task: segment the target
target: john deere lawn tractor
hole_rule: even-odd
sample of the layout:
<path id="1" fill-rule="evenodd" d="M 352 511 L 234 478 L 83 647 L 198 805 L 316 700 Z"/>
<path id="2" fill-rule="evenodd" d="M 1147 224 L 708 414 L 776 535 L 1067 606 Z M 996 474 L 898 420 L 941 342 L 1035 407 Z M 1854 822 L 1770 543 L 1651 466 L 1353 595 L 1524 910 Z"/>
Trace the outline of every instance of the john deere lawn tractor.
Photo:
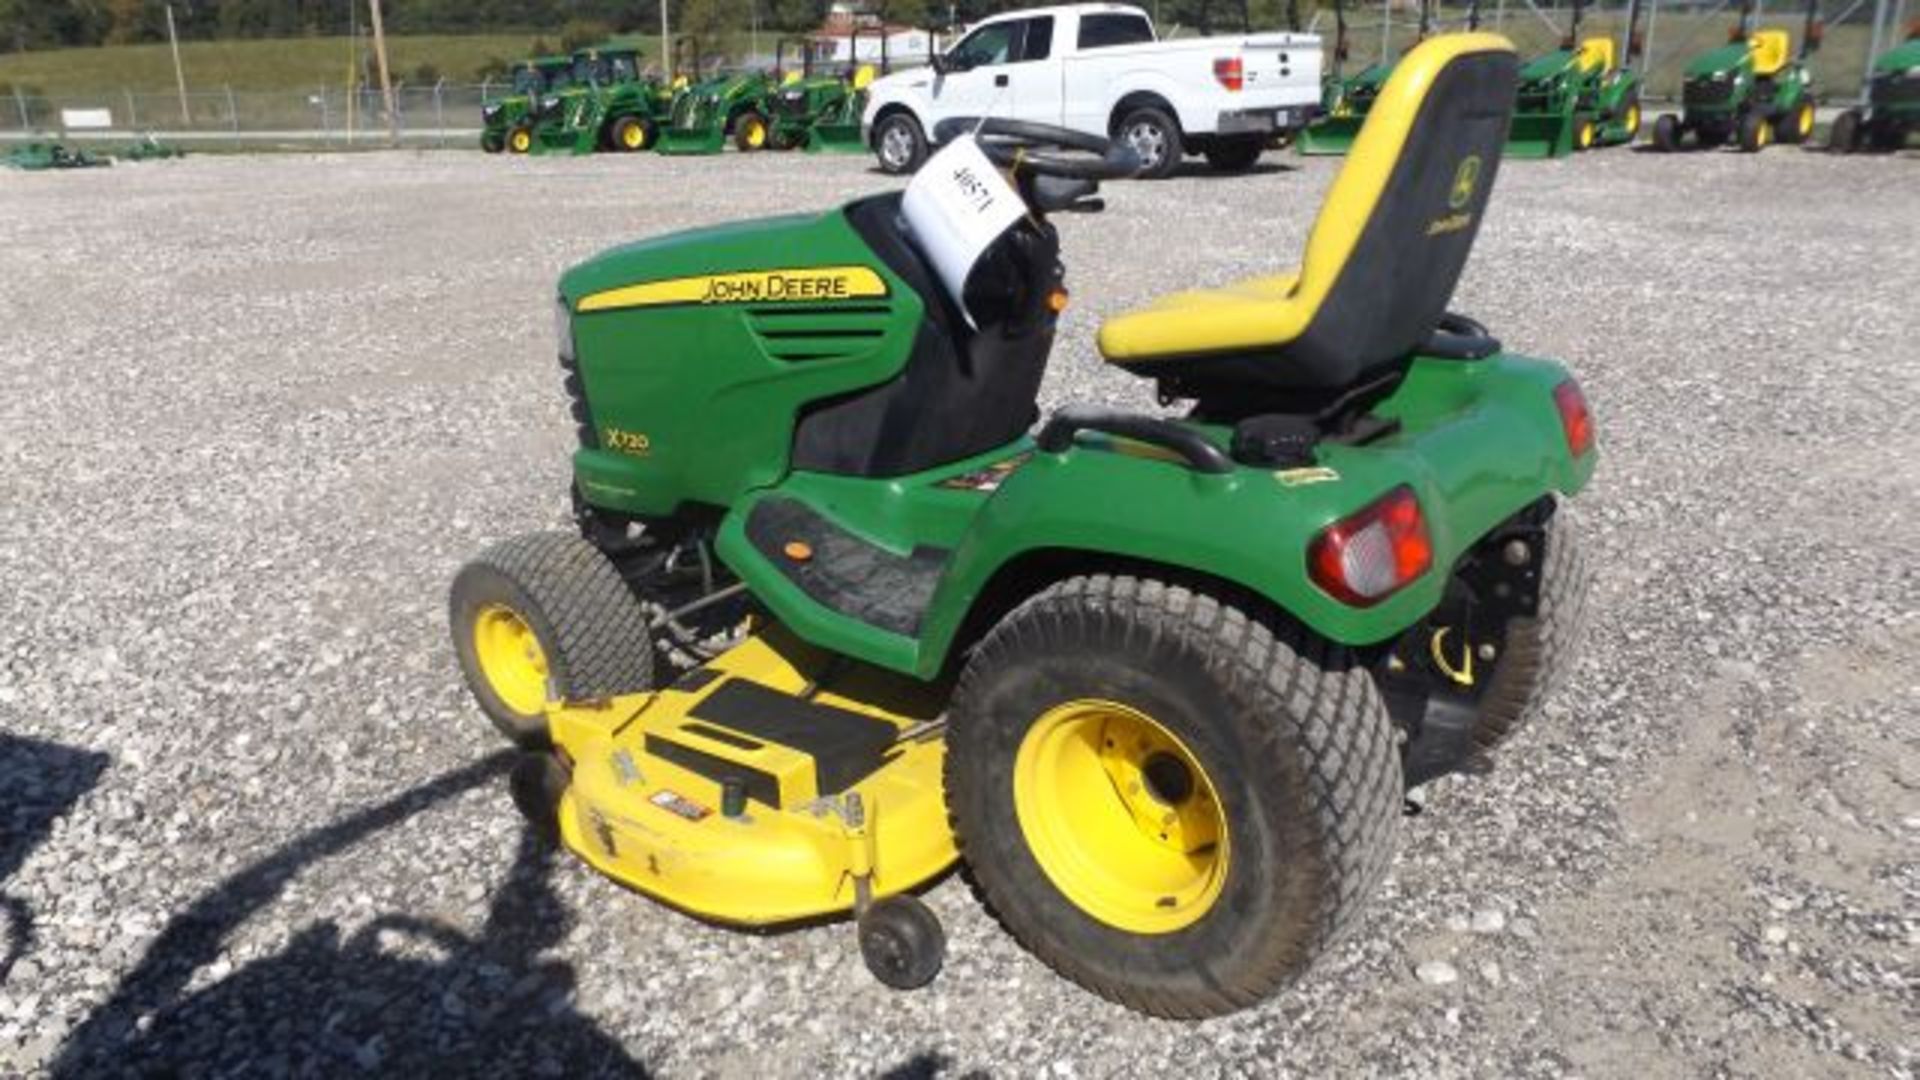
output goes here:
<path id="1" fill-rule="evenodd" d="M 1813 132 L 1816 110 L 1812 73 L 1807 61 L 1820 42 L 1821 28 L 1817 15 L 1817 0 L 1809 0 L 1800 48 L 1796 55 L 1788 31 L 1776 28 L 1755 29 L 1756 0 L 1745 0 L 1740 19 L 1731 33 L 1729 43 L 1696 57 L 1683 69 L 1683 115 L 1662 114 L 1654 125 L 1653 144 L 1661 151 L 1674 151 L 1690 145 L 1710 149 L 1732 142 L 1745 152 L 1756 152 L 1775 142 L 1801 143 Z"/>
<path id="2" fill-rule="evenodd" d="M 1575 0 L 1568 32 L 1560 47 L 1522 67 L 1515 113 L 1506 152 L 1515 158 L 1555 158 L 1601 146 L 1629 143 L 1637 136 L 1641 122 L 1641 78 L 1631 65 L 1638 59 L 1642 40 L 1638 34 L 1639 0 L 1629 0 L 1627 10 L 1627 51 L 1624 65 L 1617 61 L 1615 40 L 1605 35 L 1579 37 L 1584 4 Z"/>
<path id="3" fill-rule="evenodd" d="M 1908 38 L 1900 45 L 1876 58 L 1872 66 L 1866 108 L 1848 108 L 1834 121 L 1829 134 L 1829 149 L 1843 154 L 1863 150 L 1891 151 L 1901 149 L 1913 133 L 1920 130 L 1920 20 L 1908 28 Z"/>
<path id="4" fill-rule="evenodd" d="M 1596 465 L 1594 418 L 1564 366 L 1514 353 L 1448 306 L 1489 203 L 1513 102 L 1517 60 L 1504 37 L 1459 33 L 1418 45 L 1381 89 L 1294 272 L 1177 293 L 1105 322 L 1097 342 L 1106 359 L 1186 407 L 1160 415 L 1072 405 L 1041 419 L 1036 398 L 1068 291 L 1055 215 L 1099 209 L 1098 185 L 1139 171 L 1131 149 L 1082 132 L 1010 120 L 947 120 L 934 131 L 942 148 L 905 188 L 824 211 L 673 234 L 616 248 L 569 270 L 558 283 L 559 352 L 580 440 L 573 461 L 576 530 L 526 534 L 489 547 L 456 575 L 449 600 L 453 645 L 479 706 L 522 751 L 510 785 L 521 809 L 596 870 L 674 907 L 721 924 L 772 926 L 852 914 L 868 968 L 894 987 L 927 983 L 942 963 L 942 928 L 914 894 L 962 859 L 1002 923 L 1056 971 L 1147 1013 L 1195 1018 L 1251 1006 L 1301 974 L 1357 917 L 1394 855 L 1405 790 L 1451 772 L 1480 772 L 1567 667 L 1585 596 L 1576 529 L 1563 500 L 1586 485 Z"/>
<path id="5" fill-rule="evenodd" d="M 1334 63 L 1323 86 L 1322 115 L 1302 132 L 1299 142 L 1300 152 L 1307 155 L 1338 155 L 1347 153 L 1365 122 L 1374 100 L 1395 68 L 1396 60 L 1385 55 L 1350 78 L 1340 75 L 1348 53 L 1343 1 L 1335 0 L 1336 36 Z M 1421 0 L 1416 44 L 1429 37 L 1433 18 L 1433 0 Z"/>
<path id="6" fill-rule="evenodd" d="M 482 121 L 481 148 L 488 153 L 497 153 L 510 147 L 517 153 L 528 153 L 532 147 L 532 126 L 528 119 L 536 104 L 545 96 L 563 89 L 570 77 L 574 61 L 569 56 L 547 56 L 522 61 L 513 70 L 512 91 L 508 96 L 482 105 Z"/>

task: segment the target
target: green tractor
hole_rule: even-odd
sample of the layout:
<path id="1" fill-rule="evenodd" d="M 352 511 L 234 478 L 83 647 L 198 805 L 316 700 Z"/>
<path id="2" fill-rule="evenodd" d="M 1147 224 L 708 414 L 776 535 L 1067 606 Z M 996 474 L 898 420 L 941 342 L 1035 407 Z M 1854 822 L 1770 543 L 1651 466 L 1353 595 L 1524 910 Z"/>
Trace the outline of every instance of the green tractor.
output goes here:
<path id="1" fill-rule="evenodd" d="M 1347 154 L 1365 122 L 1374 100 L 1394 70 L 1396 61 L 1386 56 L 1350 77 L 1343 77 L 1342 70 L 1349 53 L 1343 0 L 1334 0 L 1336 27 L 1334 61 L 1323 83 L 1322 115 L 1302 132 L 1298 142 L 1300 153 L 1311 156 Z M 1426 40 L 1432 28 L 1434 0 L 1421 0 L 1416 45 Z"/>
<path id="2" fill-rule="evenodd" d="M 1394 858 L 1407 789 L 1452 772 L 1479 773 L 1570 667 L 1587 591 L 1571 497 L 1590 481 L 1598 456 L 1593 416 L 1565 366 L 1504 349 L 1481 325 L 1448 310 L 1496 181 L 1519 67 L 1510 42 L 1491 34 L 1447 34 L 1415 47 L 1383 86 L 1309 236 L 1299 271 L 1173 295 L 1105 322 L 1097 341 L 1106 360 L 1188 406 L 1167 416 L 1070 405 L 1041 420 L 1038 396 L 1067 294 L 1058 215 L 1099 210 L 1099 183 L 1139 174 L 1132 148 L 1085 132 L 1006 119 L 947 119 L 932 133 L 942 148 L 906 187 L 827 210 L 677 233 L 614 248 L 568 270 L 558 282 L 559 353 L 579 442 L 572 456 L 576 528 L 504 539 L 459 570 L 449 596 L 451 642 L 478 707 L 521 749 L 507 787 L 530 822 L 600 872 L 682 911 L 732 926 L 793 927 L 851 915 L 866 966 L 890 987 L 924 986 L 942 966 L 942 926 L 915 894 L 962 859 L 1002 925 L 1054 969 L 1096 993 L 1157 1016 L 1200 1017 L 1251 1007 L 1299 977 L 1359 916 Z"/>
<path id="3" fill-rule="evenodd" d="M 803 148 L 810 152 L 866 153 L 868 149 L 861 136 L 860 123 L 867 98 L 866 88 L 878 74 L 885 74 L 889 67 L 886 55 L 887 35 L 884 28 L 877 30 L 880 40 L 880 66 L 860 63 L 858 45 L 863 32 L 877 32 L 856 25 L 849 36 L 849 59 L 841 75 L 822 77 L 813 76 L 811 54 L 807 52 L 803 77 L 796 82 L 782 81 L 771 99 L 772 143 L 777 149 Z M 803 49 L 811 44 L 802 38 Z"/>
<path id="4" fill-rule="evenodd" d="M 1789 32 L 1778 28 L 1755 29 L 1756 0 L 1746 0 L 1728 42 L 1691 60 L 1683 70 L 1682 115 L 1662 114 L 1654 124 L 1653 146 L 1666 153 L 1684 148 L 1690 135 L 1694 146 L 1713 149 L 1733 141 L 1742 152 L 1757 152 L 1776 141 L 1792 144 L 1803 142 L 1814 130 L 1816 110 L 1812 71 L 1807 61 L 1822 39 L 1816 0 L 1808 1 L 1800 49 L 1794 53 Z"/>
<path id="5" fill-rule="evenodd" d="M 71 150 L 59 143 L 30 142 L 16 147 L 0 157 L 0 165 L 22 171 L 39 171 L 102 167 L 111 166 L 112 159 L 95 155 L 85 150 Z"/>
<path id="6" fill-rule="evenodd" d="M 1915 22 L 1908 30 L 1907 39 L 1900 45 L 1877 58 L 1872 65 L 1866 108 L 1850 107 L 1836 118 L 1830 130 L 1828 147 L 1832 152 L 1849 153 L 1864 149 L 1890 151 L 1904 148 L 1909 136 L 1920 128 L 1920 22 Z"/>
<path id="7" fill-rule="evenodd" d="M 485 153 L 498 153 L 510 148 L 516 153 L 527 153 L 533 148 L 532 125 L 525 122 L 537 103 L 545 96 L 563 89 L 570 77 L 574 61 L 568 56 L 547 56 L 522 61 L 513 71 L 511 92 L 505 97 L 483 104 L 481 110 L 483 123 L 480 144 Z"/>
<path id="8" fill-rule="evenodd" d="M 638 45 L 608 44 L 575 52 L 567 88 L 542 98 L 531 120 L 531 150 L 537 154 L 563 153 L 581 155 L 603 150 L 634 152 L 653 145 L 658 127 L 657 116 L 666 110 L 666 91 L 656 80 L 640 78 Z"/>
<path id="9" fill-rule="evenodd" d="M 1631 66 L 1639 56 L 1643 44 L 1638 32 L 1639 0 L 1628 0 L 1625 65 L 1616 62 L 1615 41 L 1606 36 L 1579 37 L 1584 4 L 1575 0 L 1568 32 L 1560 47 L 1522 67 L 1515 113 L 1506 152 L 1514 158 L 1556 158 L 1597 147 L 1631 143 L 1641 127 L 1641 77 Z"/>
<path id="10" fill-rule="evenodd" d="M 673 99 L 668 125 L 661 129 L 658 152 L 670 155 L 704 155 L 721 153 L 730 136 L 737 150 L 750 153 L 767 148 L 771 139 L 770 102 L 776 83 L 765 70 L 741 69 L 723 72 L 692 84 Z"/>

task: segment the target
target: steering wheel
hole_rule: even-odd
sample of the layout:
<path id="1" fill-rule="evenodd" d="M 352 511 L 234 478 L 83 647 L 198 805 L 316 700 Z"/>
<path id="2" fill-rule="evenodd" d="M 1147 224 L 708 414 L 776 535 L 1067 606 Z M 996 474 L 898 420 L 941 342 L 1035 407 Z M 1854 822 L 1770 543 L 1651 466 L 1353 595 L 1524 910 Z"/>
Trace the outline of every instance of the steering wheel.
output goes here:
<path id="1" fill-rule="evenodd" d="M 967 134 L 975 134 L 984 153 L 997 165 L 1062 179 L 1096 181 L 1136 176 L 1142 164 L 1132 147 L 1063 127 L 1010 119 L 955 117 L 939 122 L 934 129 L 935 142 L 942 144 Z"/>

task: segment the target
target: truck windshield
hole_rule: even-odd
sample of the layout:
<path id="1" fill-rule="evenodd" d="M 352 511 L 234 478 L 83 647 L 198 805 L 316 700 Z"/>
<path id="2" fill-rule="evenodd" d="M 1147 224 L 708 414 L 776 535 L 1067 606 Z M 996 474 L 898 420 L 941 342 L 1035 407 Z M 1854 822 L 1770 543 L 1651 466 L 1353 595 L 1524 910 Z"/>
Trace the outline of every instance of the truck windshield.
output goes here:
<path id="1" fill-rule="evenodd" d="M 1109 13 L 1084 15 L 1080 21 L 1077 45 L 1082 50 L 1154 42 L 1154 36 L 1150 22 L 1142 15 Z"/>

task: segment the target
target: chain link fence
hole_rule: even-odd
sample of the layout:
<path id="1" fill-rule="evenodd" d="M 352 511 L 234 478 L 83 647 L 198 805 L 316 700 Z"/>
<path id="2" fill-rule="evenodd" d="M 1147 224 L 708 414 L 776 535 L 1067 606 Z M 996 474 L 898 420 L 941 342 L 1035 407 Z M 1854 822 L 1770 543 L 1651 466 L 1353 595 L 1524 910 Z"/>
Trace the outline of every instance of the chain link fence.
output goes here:
<path id="1" fill-rule="evenodd" d="M 0 99 L 0 137 L 52 136 L 76 140 L 125 138 L 145 133 L 183 144 L 252 143 L 314 144 L 331 146 L 384 145 L 389 133 L 383 96 L 377 87 L 317 86 L 305 91 L 194 90 L 187 93 L 138 93 L 124 89 L 54 95 L 34 95 L 17 91 Z M 394 92 L 394 120 L 402 142 L 410 146 L 466 146 L 476 144 L 482 104 L 512 92 L 507 82 L 459 84 L 442 81 L 431 86 L 397 85 Z M 112 120 L 108 128 L 68 126 L 69 111 L 106 112 Z"/>

